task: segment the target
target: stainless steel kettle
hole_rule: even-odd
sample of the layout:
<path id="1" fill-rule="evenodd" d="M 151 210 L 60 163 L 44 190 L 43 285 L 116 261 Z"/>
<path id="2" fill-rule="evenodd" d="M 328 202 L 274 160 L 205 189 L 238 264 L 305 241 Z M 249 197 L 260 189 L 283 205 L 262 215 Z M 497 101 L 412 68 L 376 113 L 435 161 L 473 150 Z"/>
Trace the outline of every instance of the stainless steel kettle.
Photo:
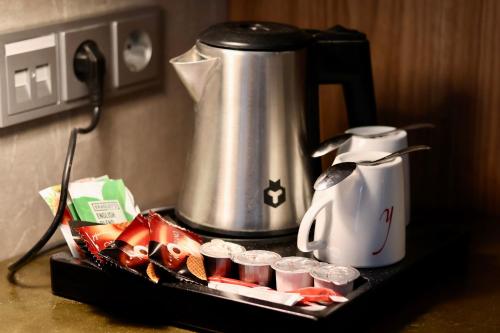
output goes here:
<path id="1" fill-rule="evenodd" d="M 343 85 L 350 126 L 370 125 L 375 123 L 376 112 L 368 42 L 364 34 L 338 26 L 326 31 L 305 31 L 289 25 L 266 22 L 228 22 L 213 26 L 201 33 L 193 48 L 170 61 L 196 104 L 195 128 L 192 148 L 188 156 L 185 178 L 176 209 L 177 216 L 186 223 L 198 229 L 229 235 L 254 236 L 281 234 L 295 231 L 312 198 L 312 178 L 319 170 L 319 165 L 314 166 L 309 154 L 319 141 L 318 118 L 318 83 L 339 83 Z"/>

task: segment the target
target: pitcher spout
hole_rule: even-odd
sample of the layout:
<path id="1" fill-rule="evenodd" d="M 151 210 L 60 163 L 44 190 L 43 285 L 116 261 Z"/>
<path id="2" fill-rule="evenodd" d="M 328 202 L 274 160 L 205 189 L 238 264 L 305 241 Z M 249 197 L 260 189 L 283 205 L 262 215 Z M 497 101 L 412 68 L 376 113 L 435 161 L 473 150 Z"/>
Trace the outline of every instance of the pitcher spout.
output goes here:
<path id="1" fill-rule="evenodd" d="M 170 60 L 178 75 L 193 99 L 197 102 L 200 100 L 203 95 L 206 85 L 215 68 L 219 61 L 219 58 L 215 57 L 209 57 L 200 53 L 195 46 L 183 54 Z"/>

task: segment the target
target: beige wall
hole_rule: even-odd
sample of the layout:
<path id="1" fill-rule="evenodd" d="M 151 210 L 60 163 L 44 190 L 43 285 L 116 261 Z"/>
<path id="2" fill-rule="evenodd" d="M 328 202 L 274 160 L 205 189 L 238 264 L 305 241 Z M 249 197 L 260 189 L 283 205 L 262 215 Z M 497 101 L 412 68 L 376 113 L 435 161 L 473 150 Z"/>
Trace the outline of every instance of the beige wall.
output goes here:
<path id="1" fill-rule="evenodd" d="M 105 103 L 102 118 L 97 130 L 93 133 L 79 137 L 73 169 L 72 179 L 107 174 L 114 178 L 122 178 L 134 194 L 141 209 L 164 205 L 175 204 L 176 197 L 183 174 L 185 152 L 190 142 L 193 120 L 192 104 L 185 90 L 168 64 L 168 59 L 188 49 L 201 29 L 226 17 L 226 3 L 222 0 L 207 1 L 197 0 L 165 0 L 158 2 L 165 10 L 165 86 L 163 91 L 144 92 Z M 24 252 L 41 236 L 51 221 L 51 214 L 37 193 L 41 189 L 60 182 L 61 175 L 70 129 L 75 126 L 85 126 L 89 118 L 88 109 L 84 108 L 0 130 L 0 260 L 11 257 Z M 27 26 L 42 24 L 119 9 L 132 5 L 147 4 L 152 1 L 122 0 L 38 0 L 18 0 L 14 1 L 0 0 L 0 30 L 20 30 Z M 58 230 L 56 239 L 62 239 Z"/>

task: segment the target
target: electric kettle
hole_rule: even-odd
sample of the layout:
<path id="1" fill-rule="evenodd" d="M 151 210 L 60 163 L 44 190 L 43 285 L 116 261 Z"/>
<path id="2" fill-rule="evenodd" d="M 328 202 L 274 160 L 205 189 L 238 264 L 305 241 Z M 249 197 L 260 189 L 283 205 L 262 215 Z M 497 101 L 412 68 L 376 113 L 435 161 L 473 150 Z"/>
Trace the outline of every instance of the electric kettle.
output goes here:
<path id="1" fill-rule="evenodd" d="M 373 125 L 377 120 L 368 40 L 364 34 L 338 26 L 326 31 L 302 30 L 289 25 L 267 22 L 227 22 L 211 26 L 200 34 L 194 46 L 187 52 L 170 60 L 181 80 L 194 100 L 196 113 L 194 134 L 191 151 L 188 155 L 184 181 L 176 208 L 176 216 L 190 226 L 205 231 L 234 236 L 256 237 L 290 233 L 297 230 L 299 222 L 310 204 L 312 196 L 312 178 L 321 170 L 310 158 L 310 152 L 319 143 L 318 84 L 342 83 L 350 127 Z"/>

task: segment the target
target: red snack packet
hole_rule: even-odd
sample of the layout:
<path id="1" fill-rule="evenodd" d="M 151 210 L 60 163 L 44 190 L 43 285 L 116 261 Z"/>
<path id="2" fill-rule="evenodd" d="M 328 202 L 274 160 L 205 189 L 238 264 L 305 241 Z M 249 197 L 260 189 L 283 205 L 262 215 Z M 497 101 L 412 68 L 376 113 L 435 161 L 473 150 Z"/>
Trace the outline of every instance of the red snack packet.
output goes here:
<path id="1" fill-rule="evenodd" d="M 100 255 L 106 259 L 120 266 L 132 269 L 140 272 L 144 272 L 149 261 L 148 258 L 148 249 L 150 234 L 148 220 L 143 216 L 138 214 L 126 229 L 110 244 L 104 249 L 100 251 Z"/>
<path id="2" fill-rule="evenodd" d="M 149 215 L 150 239 L 149 244 L 149 259 L 154 263 L 178 279 L 198 283 L 206 283 L 206 275 L 203 266 L 203 260 L 199 250 L 202 243 L 202 238 L 194 233 L 178 226 L 173 223 L 168 221 L 168 217 L 165 219 L 156 213 L 150 212 Z"/>
<path id="3" fill-rule="evenodd" d="M 315 287 L 306 287 L 302 288 L 292 291 L 288 291 L 288 293 L 295 293 L 300 294 L 304 298 L 299 302 L 303 304 L 312 303 L 329 304 L 333 302 L 344 302 L 348 300 L 338 293 L 333 290 L 327 288 Z"/>
<path id="4" fill-rule="evenodd" d="M 69 220 L 68 224 L 72 238 L 77 245 L 79 254 L 81 259 L 92 259 L 93 257 L 92 253 L 88 250 L 86 242 L 82 238 L 78 230 L 80 227 L 101 225 L 103 224 L 98 223 L 76 220 Z"/>
<path id="5" fill-rule="evenodd" d="M 131 222 L 123 222 L 125 223 L 110 224 L 98 225 L 86 226 L 80 227 L 76 229 L 80 235 L 82 240 L 84 241 L 87 248 L 97 261 L 103 261 L 99 254 L 100 251 L 104 249 L 108 246 L 129 226 Z"/>

